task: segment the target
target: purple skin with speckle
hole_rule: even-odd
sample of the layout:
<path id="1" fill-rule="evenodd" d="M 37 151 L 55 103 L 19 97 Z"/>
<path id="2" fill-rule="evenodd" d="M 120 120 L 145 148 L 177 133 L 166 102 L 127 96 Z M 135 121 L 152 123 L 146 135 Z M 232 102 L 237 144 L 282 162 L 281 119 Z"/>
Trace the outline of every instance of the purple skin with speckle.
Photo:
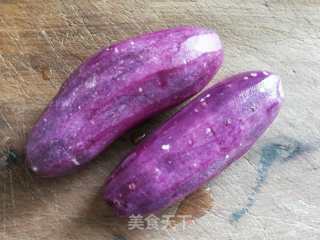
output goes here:
<path id="1" fill-rule="evenodd" d="M 139 145 L 115 170 L 108 178 L 105 186 L 104 195 L 105 201 L 111 205 L 119 216 L 129 216 L 133 214 L 147 214 L 156 212 L 182 199 L 219 173 L 231 163 L 243 156 L 270 125 L 278 114 L 283 98 L 281 83 L 279 77 L 268 72 L 255 71 L 242 73 L 231 77 L 204 92 L 171 118 Z"/>
<path id="2" fill-rule="evenodd" d="M 201 90 L 209 81 L 219 69 L 223 60 L 223 51 L 221 42 L 217 34 L 211 30 L 193 27 L 180 27 L 147 34 L 121 42 L 110 47 L 103 49 L 83 63 L 79 68 L 74 71 L 63 85 L 58 94 L 51 102 L 31 131 L 26 148 L 26 162 L 34 172 L 43 177 L 52 177 L 64 175 L 93 159 L 114 140 L 131 127 L 151 116 L 171 106 L 176 105 Z"/>

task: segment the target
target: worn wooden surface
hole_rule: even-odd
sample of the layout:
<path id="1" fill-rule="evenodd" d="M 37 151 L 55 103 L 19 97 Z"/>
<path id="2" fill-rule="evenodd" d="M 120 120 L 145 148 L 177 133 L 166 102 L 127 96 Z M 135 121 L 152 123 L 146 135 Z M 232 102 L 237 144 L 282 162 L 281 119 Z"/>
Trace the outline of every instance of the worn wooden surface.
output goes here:
<path id="1" fill-rule="evenodd" d="M 0 239 L 114 239 L 251 239 L 320 239 L 320 116 L 320 74 L 320 0 L 275 1 L 259 0 L 242 1 L 196 0 L 172 1 L 167 0 L 147 1 L 44 0 L 0 0 L 0 210 Z M 105 178 L 119 161 L 133 147 L 132 138 L 152 129 L 169 115 L 164 113 L 125 135 L 108 148 L 105 153 L 85 169 L 71 176 L 59 179 L 44 180 L 33 177 L 23 166 L 23 150 L 27 132 L 68 75 L 81 61 L 101 47 L 139 33 L 179 25 L 199 25 L 216 29 L 220 34 L 225 46 L 225 63 L 217 78 L 244 70 L 255 69 L 271 70 L 282 76 L 286 98 L 286 102 L 279 117 L 271 128 L 246 156 L 234 164 L 201 191 L 171 209 L 174 213 L 194 215 L 194 224 L 190 224 L 183 230 L 180 223 L 168 230 L 151 230 L 130 231 L 125 220 L 114 219 L 111 211 L 100 199 L 100 190 Z"/>

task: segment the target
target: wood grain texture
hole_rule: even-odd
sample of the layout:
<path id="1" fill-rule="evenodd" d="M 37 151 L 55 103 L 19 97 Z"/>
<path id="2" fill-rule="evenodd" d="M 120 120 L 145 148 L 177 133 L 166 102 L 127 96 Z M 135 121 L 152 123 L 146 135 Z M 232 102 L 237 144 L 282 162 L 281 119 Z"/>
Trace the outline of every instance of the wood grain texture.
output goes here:
<path id="1" fill-rule="evenodd" d="M 12 240 L 25 239 L 162 239 L 320 239 L 320 153 L 319 149 L 320 143 L 320 74 L 320 2 L 316 0 L 251 0 L 247 1 L 189 0 L 180 1 L 158 0 L 120 0 L 116 1 L 100 0 L 0 0 L 0 239 Z M 216 29 L 224 42 L 225 52 L 225 64 L 216 79 L 244 70 L 261 69 L 271 70 L 282 76 L 286 98 L 286 102 L 279 117 L 271 128 L 246 156 L 226 170 L 223 174 L 208 185 L 214 204 L 196 204 L 210 207 L 203 216 L 184 229 L 129 231 L 126 220 L 114 218 L 111 209 L 101 201 L 100 192 L 105 178 L 115 166 L 133 147 L 132 136 L 150 131 L 171 114 L 164 113 L 128 133 L 113 144 L 95 161 L 85 169 L 65 178 L 45 180 L 34 177 L 24 167 L 23 158 L 26 135 L 46 105 L 57 92 L 63 82 L 75 67 L 101 47 L 140 33 L 180 25 L 197 25 Z M 189 207 L 198 208 L 188 201 L 181 205 L 180 212 L 189 212 L 197 214 L 197 209 L 185 210 Z M 170 210 L 179 213 L 179 203 Z M 211 199 L 201 194 L 198 198 Z"/>

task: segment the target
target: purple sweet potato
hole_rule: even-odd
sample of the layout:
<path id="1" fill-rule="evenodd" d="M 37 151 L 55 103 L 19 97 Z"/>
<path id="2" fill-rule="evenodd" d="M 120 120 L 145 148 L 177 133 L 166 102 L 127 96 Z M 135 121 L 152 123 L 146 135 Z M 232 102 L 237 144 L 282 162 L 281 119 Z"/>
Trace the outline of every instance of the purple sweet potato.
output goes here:
<path id="1" fill-rule="evenodd" d="M 154 114 L 179 103 L 201 90 L 219 69 L 223 60 L 223 52 L 221 43 L 217 34 L 211 30 L 192 27 L 180 27 L 147 34 L 124 41 L 102 50 L 90 58 L 71 74 L 69 78 L 63 85 L 58 94 L 49 105 L 30 133 L 26 147 L 27 163 L 32 170 L 41 176 L 48 177 L 63 175 L 91 160 L 101 152 L 110 143 L 131 127 Z"/>
<path id="2" fill-rule="evenodd" d="M 104 198 L 115 210 L 118 215 L 127 216 L 134 214 L 146 214 L 153 213 L 180 200 L 219 173 L 231 163 L 246 153 L 249 149 L 270 125 L 277 115 L 280 108 L 283 96 L 279 77 L 268 72 L 255 71 L 242 73 L 231 77 L 211 88 L 192 101 L 141 143 L 114 171 L 107 180 L 104 193 Z"/>

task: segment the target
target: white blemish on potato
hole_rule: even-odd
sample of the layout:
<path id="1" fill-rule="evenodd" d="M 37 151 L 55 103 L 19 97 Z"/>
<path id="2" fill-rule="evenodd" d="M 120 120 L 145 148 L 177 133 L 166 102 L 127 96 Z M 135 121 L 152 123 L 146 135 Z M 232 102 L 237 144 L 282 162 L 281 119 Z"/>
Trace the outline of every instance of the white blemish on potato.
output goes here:
<path id="1" fill-rule="evenodd" d="M 76 158 L 72 158 L 71 161 L 77 166 L 81 165 L 80 164 L 77 160 Z"/>
<path id="2" fill-rule="evenodd" d="M 159 177 L 161 173 L 160 169 L 159 168 L 156 168 L 155 167 L 154 172 L 157 178 L 158 177 Z"/>
<path id="3" fill-rule="evenodd" d="M 257 77 L 259 75 L 256 73 L 250 73 L 250 76 L 253 77 Z"/>
<path id="4" fill-rule="evenodd" d="M 255 106 L 251 106 L 250 109 L 253 113 L 256 109 L 256 107 Z"/>
<path id="5" fill-rule="evenodd" d="M 163 144 L 161 147 L 162 151 L 163 150 L 169 151 L 171 147 L 170 144 Z"/>
<path id="6" fill-rule="evenodd" d="M 213 135 L 212 129 L 209 127 L 210 128 L 206 128 L 206 134 L 211 136 L 212 135 Z"/>
<path id="7" fill-rule="evenodd" d="M 36 172 L 38 171 L 38 168 L 35 166 L 33 166 L 32 169 L 35 173 Z"/>
<path id="8" fill-rule="evenodd" d="M 134 183 L 130 183 L 129 185 L 128 183 L 128 187 L 130 190 L 134 190 L 136 188 L 136 184 Z"/>
<path id="9" fill-rule="evenodd" d="M 61 106 L 64 108 L 70 106 L 71 102 L 71 100 L 70 100 L 66 99 L 68 100 L 62 101 Z M 73 96 L 75 96 L 74 93 Z"/>
<path id="10" fill-rule="evenodd" d="M 97 83 L 96 78 L 96 76 L 93 76 L 91 79 L 85 82 L 85 87 L 88 89 L 94 88 L 95 87 Z"/>

